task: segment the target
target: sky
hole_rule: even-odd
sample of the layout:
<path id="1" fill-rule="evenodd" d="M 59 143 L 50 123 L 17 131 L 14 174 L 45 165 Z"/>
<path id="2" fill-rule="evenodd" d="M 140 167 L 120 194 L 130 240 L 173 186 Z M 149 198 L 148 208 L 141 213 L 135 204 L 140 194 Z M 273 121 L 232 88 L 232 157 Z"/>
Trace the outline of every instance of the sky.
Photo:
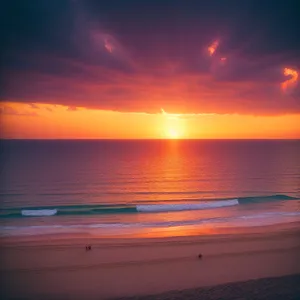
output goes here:
<path id="1" fill-rule="evenodd" d="M 191 138 L 300 138 L 300 88 L 298 76 L 300 65 L 300 19 L 297 1 L 239 0 L 209 1 L 145 0 L 141 1 L 121 0 L 98 1 L 86 0 L 13 0 L 2 3 L 0 13 L 2 48 L 0 104 L 0 138 Z"/>

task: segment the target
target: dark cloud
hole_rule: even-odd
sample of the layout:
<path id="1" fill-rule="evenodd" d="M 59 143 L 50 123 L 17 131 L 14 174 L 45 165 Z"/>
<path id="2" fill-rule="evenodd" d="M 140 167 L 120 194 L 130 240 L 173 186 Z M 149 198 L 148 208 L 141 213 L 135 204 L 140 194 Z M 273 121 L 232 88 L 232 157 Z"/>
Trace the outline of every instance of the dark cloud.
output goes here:
<path id="1" fill-rule="evenodd" d="M 28 112 L 24 111 L 20 112 L 13 108 L 9 106 L 5 105 L 6 106 L 0 107 L 0 115 L 10 115 L 27 116 L 37 116 L 39 115 L 35 112 Z"/>
<path id="2" fill-rule="evenodd" d="M 286 79 L 282 71 L 284 67 L 300 69 L 300 53 L 298 1 L 230 1 L 169 1 L 144 1 L 38 0 L 13 0 L 2 4 L 1 15 L 1 38 L 4 45 L 2 59 L 3 80 L 2 99 L 10 101 L 62 104 L 72 107 L 78 106 L 125 111 L 159 111 L 161 107 L 178 112 L 277 114 L 300 112 L 299 103 L 299 85 L 283 95 L 279 84 Z M 207 48 L 216 38 L 221 42 L 212 58 L 207 54 Z M 221 57 L 226 57 L 226 61 L 221 61 Z"/>
<path id="3" fill-rule="evenodd" d="M 78 109 L 78 108 L 73 106 L 69 106 L 67 109 L 67 111 L 77 111 Z"/>

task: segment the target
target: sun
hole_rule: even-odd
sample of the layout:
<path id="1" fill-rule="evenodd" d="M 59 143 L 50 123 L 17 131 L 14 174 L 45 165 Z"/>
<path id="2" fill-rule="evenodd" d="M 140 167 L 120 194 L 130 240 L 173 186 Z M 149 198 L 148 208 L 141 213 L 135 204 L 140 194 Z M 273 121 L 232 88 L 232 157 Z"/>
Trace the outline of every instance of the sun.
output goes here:
<path id="1" fill-rule="evenodd" d="M 183 130 L 183 124 L 181 119 L 180 118 L 181 114 L 170 114 L 166 112 L 163 108 L 161 108 L 162 122 L 162 129 L 163 127 L 162 136 L 166 139 L 179 139 L 183 138 L 184 131 Z"/>
<path id="2" fill-rule="evenodd" d="M 167 137 L 170 139 L 178 139 L 180 136 L 177 130 L 176 130 L 172 128 L 173 129 L 169 129 L 167 132 Z"/>

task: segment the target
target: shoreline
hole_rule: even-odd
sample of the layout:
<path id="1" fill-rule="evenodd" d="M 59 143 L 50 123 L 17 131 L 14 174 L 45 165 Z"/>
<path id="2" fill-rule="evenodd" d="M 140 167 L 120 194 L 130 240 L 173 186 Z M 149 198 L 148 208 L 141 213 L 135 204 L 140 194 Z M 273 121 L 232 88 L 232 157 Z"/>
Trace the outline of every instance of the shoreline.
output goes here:
<path id="1" fill-rule="evenodd" d="M 69 234 L 65 233 L 33 235 L 13 236 L 0 237 L 0 246 L 26 245 L 30 246 L 43 244 L 44 245 L 53 245 L 70 244 L 74 245 L 74 242 L 81 244 L 88 241 L 97 244 L 116 244 L 120 241 L 131 244 L 145 242 L 156 243 L 178 241 L 182 242 L 191 240 L 196 241 L 209 241 L 227 239 L 249 239 L 249 237 L 256 237 L 258 238 L 266 234 L 270 236 L 284 233 L 289 235 L 299 231 L 300 225 L 300 221 L 295 222 L 281 223 L 270 225 L 246 227 L 238 227 L 234 228 L 230 227 L 225 227 L 216 229 L 208 228 L 204 231 L 198 229 L 186 230 L 181 233 L 181 229 L 177 230 L 180 234 L 175 236 L 173 231 L 173 235 L 165 234 L 164 231 L 158 231 L 151 233 L 148 232 L 139 234 L 117 235 L 105 235 L 105 236 L 83 233 L 76 233 Z"/>
<path id="2" fill-rule="evenodd" d="M 62 239 L 39 239 L 35 241 L 21 241 L 16 238 L 10 239 L 1 239 L 0 257 L 1 261 L 2 299 L 14 298 L 77 299 L 101 299 L 158 294 L 175 290 L 193 289 L 202 287 L 269 277 L 278 277 L 295 274 L 300 274 L 300 229 L 281 226 L 268 231 L 237 234 L 193 236 L 166 238 L 99 239 L 87 237 Z M 92 251 L 85 251 L 85 244 L 92 244 Z M 202 260 L 197 256 L 202 253 Z"/>

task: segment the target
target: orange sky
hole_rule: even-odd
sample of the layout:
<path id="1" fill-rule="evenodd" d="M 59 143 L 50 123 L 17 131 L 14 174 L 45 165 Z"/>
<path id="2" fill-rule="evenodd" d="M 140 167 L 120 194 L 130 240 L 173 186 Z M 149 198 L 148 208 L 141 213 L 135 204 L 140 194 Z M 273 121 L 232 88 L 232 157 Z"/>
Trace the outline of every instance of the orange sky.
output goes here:
<path id="1" fill-rule="evenodd" d="M 180 138 L 194 139 L 203 138 L 300 138 L 300 128 L 299 115 L 295 114 L 276 116 L 257 116 L 233 114 L 182 114 L 172 115 L 161 111 L 156 114 L 136 113 L 131 113 L 68 107 L 68 106 L 45 104 L 31 104 L 7 102 L 1 102 L 0 106 L 1 138 L 19 138 L 23 139 L 47 138 L 51 139 L 70 138 L 102 138 L 117 139 Z"/>
<path id="2" fill-rule="evenodd" d="M 299 82 L 300 50 L 298 35 L 299 19 L 296 2 L 290 5 L 278 2 L 265 6 L 245 5 L 243 1 L 228 3 L 224 1 L 175 1 L 171 6 L 168 1 L 132 1 L 119 1 L 117 6 L 107 1 L 50 1 L 44 5 L 34 1 L 25 1 L 22 10 L 11 1 L 7 1 L 3 7 L 3 58 L 0 110 L 0 138 L 78 138 L 113 139 L 184 138 L 188 139 L 215 138 L 284 138 L 289 139 L 300 138 L 300 86 Z"/>

